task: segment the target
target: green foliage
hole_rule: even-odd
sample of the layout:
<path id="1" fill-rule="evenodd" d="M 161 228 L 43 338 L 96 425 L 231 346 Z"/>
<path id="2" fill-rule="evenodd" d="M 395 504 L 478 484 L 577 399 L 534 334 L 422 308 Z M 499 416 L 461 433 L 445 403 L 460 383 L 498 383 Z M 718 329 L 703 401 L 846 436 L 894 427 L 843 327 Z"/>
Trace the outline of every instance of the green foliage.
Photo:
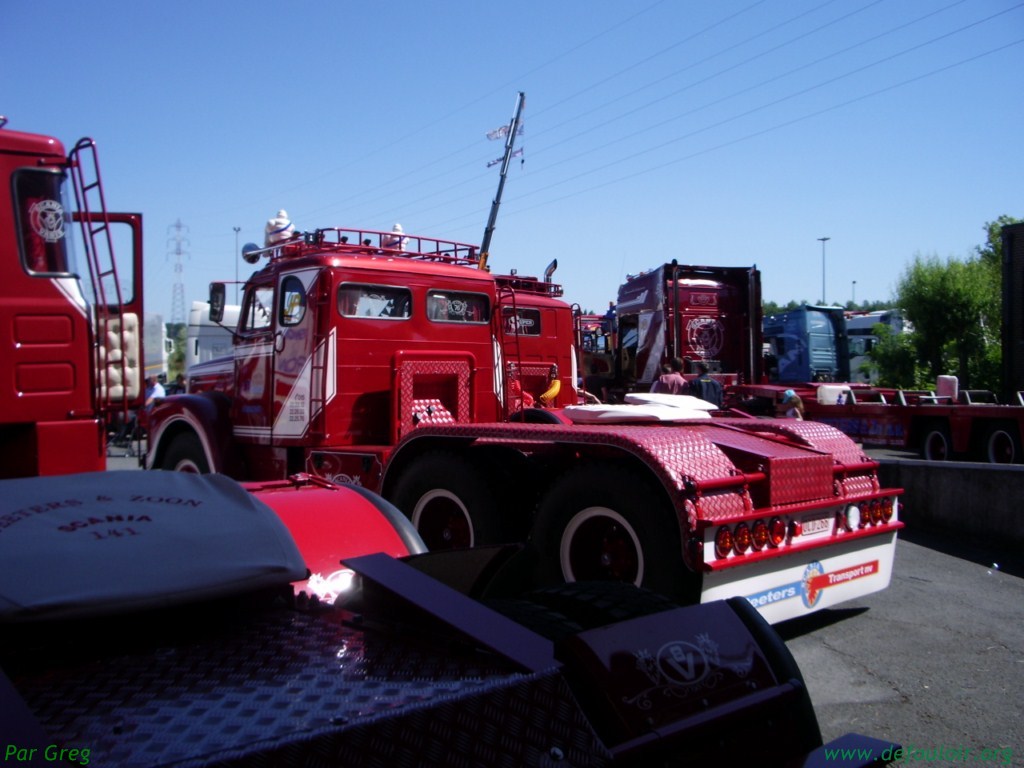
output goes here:
<path id="1" fill-rule="evenodd" d="M 856 311 L 871 311 L 899 306 L 914 330 L 896 335 L 883 325 L 874 327 L 879 340 L 869 352 L 870 366 L 877 369 L 881 386 L 932 390 L 939 375 L 954 374 L 958 376 L 961 388 L 998 390 L 1000 386 L 1002 297 L 1001 292 L 1002 246 L 1002 227 L 1023 221 L 1004 215 L 982 226 L 987 238 L 966 260 L 916 255 L 899 280 L 893 301 L 847 302 L 845 309 Z M 764 302 L 763 311 L 766 316 L 798 308 L 803 302 L 791 301 L 783 307 L 773 302 Z"/>
<path id="2" fill-rule="evenodd" d="M 951 258 L 942 263 L 937 257 L 917 256 L 901 278 L 897 287 L 898 303 L 914 327 L 911 339 L 918 354 L 927 380 L 933 382 L 941 374 L 956 373 L 962 388 L 999 390 L 1000 383 L 1001 339 L 1001 227 L 1017 220 L 1003 216 L 983 227 L 987 237 L 985 244 L 976 248 L 974 256 L 965 261 Z"/>
<path id="3" fill-rule="evenodd" d="M 881 386 L 908 389 L 934 389 L 934 383 L 930 384 L 923 380 L 923 372 L 917 362 L 917 353 L 914 346 L 911 333 L 894 333 L 890 327 L 884 324 L 876 324 L 872 332 L 879 338 L 868 354 L 872 366 L 878 370 L 878 384 Z"/>
<path id="4" fill-rule="evenodd" d="M 173 381 L 179 373 L 184 373 L 185 363 L 185 350 L 187 339 L 187 325 L 183 323 L 167 323 L 167 330 L 168 338 L 172 340 L 173 344 L 173 350 L 170 354 L 168 360 L 168 381 Z"/>

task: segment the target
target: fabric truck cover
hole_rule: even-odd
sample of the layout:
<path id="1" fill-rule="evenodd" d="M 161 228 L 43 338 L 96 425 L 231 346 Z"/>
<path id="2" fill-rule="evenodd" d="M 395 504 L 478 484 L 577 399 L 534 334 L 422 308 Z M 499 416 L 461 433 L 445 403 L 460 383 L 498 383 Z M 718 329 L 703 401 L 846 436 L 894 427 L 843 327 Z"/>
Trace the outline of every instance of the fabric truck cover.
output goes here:
<path id="1" fill-rule="evenodd" d="M 716 406 L 693 396 L 681 395 L 639 393 L 626 395 L 626 404 L 610 404 L 567 406 L 563 411 L 566 417 L 574 423 L 583 424 L 645 422 L 671 422 L 695 419 L 711 419 L 709 411 L 716 410 Z"/>
<path id="2" fill-rule="evenodd" d="M 306 566 L 289 532 L 271 509 L 226 476 L 162 472 L 112 471 L 74 475 L 6 480 L 0 486 L 0 621 L 85 617 L 221 597 L 300 580 L 307 576 Z"/>

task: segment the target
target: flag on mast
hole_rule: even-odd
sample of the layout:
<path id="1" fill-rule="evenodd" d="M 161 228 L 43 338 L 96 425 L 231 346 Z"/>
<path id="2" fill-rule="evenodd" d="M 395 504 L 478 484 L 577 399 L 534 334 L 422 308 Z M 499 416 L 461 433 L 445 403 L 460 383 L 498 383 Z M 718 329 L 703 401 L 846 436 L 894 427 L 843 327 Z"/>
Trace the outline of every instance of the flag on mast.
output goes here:
<path id="1" fill-rule="evenodd" d="M 504 157 L 503 156 L 498 158 L 487 163 L 487 167 L 489 168 L 499 164 L 503 161 Z M 522 156 L 523 152 L 523 148 L 519 148 L 511 153 L 510 158 L 514 158 L 518 156 Z"/>
<path id="2" fill-rule="evenodd" d="M 486 135 L 489 140 L 496 140 L 506 138 L 509 132 L 509 125 L 504 125 L 499 128 L 488 132 Z M 524 135 L 524 123 L 520 122 L 517 129 L 516 134 L 518 137 Z"/>

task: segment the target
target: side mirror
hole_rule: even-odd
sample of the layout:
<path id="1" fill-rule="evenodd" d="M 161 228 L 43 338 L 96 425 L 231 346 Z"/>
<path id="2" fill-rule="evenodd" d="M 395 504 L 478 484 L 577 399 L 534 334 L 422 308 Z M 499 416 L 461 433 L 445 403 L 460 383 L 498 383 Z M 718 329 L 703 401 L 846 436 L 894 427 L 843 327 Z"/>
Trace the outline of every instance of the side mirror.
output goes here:
<path id="1" fill-rule="evenodd" d="M 211 283 L 209 296 L 210 316 L 211 322 L 218 324 L 222 323 L 224 316 L 224 311 L 226 299 L 226 287 L 224 283 Z"/>
<path id="2" fill-rule="evenodd" d="M 241 253 L 243 260 L 250 264 L 256 264 L 259 260 L 261 255 L 259 246 L 254 243 L 247 243 L 242 247 L 242 251 Z"/>

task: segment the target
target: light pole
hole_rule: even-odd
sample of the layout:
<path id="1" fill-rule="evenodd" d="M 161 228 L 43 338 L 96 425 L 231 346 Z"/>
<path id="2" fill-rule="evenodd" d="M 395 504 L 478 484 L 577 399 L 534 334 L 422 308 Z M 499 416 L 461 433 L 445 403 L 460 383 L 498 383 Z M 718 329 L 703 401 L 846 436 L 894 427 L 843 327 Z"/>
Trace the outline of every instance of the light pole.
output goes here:
<path id="1" fill-rule="evenodd" d="M 826 284 L 826 273 L 825 250 L 825 244 L 831 237 L 822 237 L 817 239 L 822 243 L 822 305 L 826 304 L 825 288 Z"/>
<path id="2" fill-rule="evenodd" d="M 852 284 L 852 303 L 856 309 L 856 287 L 857 281 L 853 279 Z"/>
<path id="3" fill-rule="evenodd" d="M 234 262 L 235 266 L 235 303 L 239 304 L 238 270 L 239 248 L 238 243 L 240 227 L 234 225 L 233 230 L 235 234 Z"/>

